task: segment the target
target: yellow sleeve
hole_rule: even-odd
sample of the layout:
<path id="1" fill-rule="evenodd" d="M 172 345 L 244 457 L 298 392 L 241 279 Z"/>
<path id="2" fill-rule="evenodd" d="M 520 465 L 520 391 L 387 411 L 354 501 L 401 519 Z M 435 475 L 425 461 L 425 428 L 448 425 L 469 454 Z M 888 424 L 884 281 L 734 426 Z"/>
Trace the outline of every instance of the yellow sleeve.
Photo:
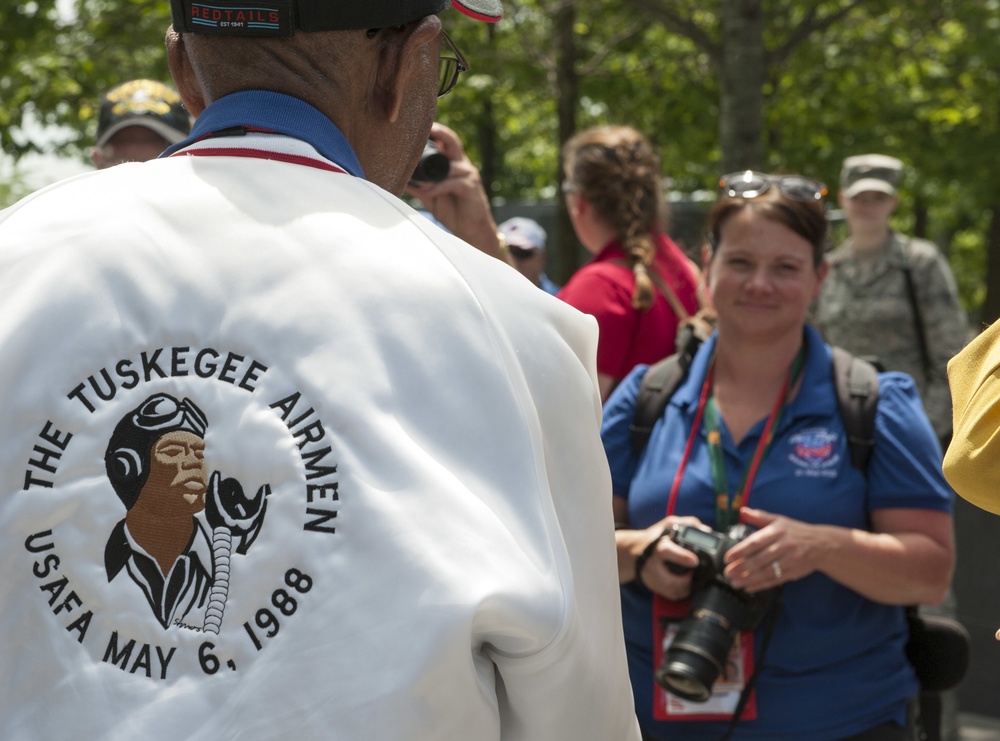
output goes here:
<path id="1" fill-rule="evenodd" d="M 948 363 L 948 378 L 952 396 L 954 433 L 944 458 L 943 469 L 946 479 L 960 496 L 979 507 L 1000 515 L 1000 321 L 983 332 Z"/>

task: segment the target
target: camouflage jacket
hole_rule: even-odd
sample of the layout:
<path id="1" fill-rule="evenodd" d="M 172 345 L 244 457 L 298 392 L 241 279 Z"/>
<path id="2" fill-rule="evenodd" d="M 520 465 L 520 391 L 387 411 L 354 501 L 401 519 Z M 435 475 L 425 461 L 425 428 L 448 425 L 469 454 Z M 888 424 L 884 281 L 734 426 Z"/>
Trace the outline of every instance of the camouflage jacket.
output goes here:
<path id="1" fill-rule="evenodd" d="M 966 343 L 968 336 L 967 319 L 960 305 L 955 281 L 947 261 L 934 243 L 894 233 L 870 262 L 863 263 L 854 256 L 850 239 L 828 255 L 830 269 L 815 309 L 815 323 L 829 343 L 843 347 L 856 355 L 876 357 L 886 370 L 902 371 L 911 375 L 917 384 L 928 416 L 939 437 L 947 435 L 952 427 L 951 401 L 946 372 L 947 363 Z M 907 292 L 904 269 L 909 264 L 917 300 L 923 321 L 930 366 L 925 372 L 912 306 Z"/>

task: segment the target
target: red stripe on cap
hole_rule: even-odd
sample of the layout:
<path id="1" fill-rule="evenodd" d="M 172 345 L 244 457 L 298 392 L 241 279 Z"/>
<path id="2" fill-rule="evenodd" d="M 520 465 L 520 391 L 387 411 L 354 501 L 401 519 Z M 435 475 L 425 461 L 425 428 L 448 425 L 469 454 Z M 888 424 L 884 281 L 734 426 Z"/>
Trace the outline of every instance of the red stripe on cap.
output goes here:
<path id="1" fill-rule="evenodd" d="M 499 15 L 488 15 L 475 11 L 461 3 L 460 0 L 452 0 L 452 6 L 464 14 L 476 20 L 491 23 L 495 23 L 502 19 L 503 15 L 502 6 Z"/>

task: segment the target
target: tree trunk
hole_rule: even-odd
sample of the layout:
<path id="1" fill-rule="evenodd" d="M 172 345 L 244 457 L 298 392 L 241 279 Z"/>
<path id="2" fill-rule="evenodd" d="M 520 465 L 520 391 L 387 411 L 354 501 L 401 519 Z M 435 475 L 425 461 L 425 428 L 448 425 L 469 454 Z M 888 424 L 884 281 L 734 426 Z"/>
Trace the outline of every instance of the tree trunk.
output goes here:
<path id="1" fill-rule="evenodd" d="M 926 239 L 928 234 L 928 212 L 926 200 L 919 194 L 915 194 L 913 202 L 914 222 L 912 234 L 916 238 Z"/>
<path id="2" fill-rule="evenodd" d="M 574 33 L 575 13 L 573 0 L 561 0 L 553 16 L 553 23 L 557 38 L 557 57 L 555 71 L 555 83 L 558 119 L 558 132 L 560 148 L 576 131 L 576 114 L 578 106 L 578 80 L 576 66 L 576 46 Z M 550 240 L 548 271 L 557 282 L 565 282 L 577 267 L 577 241 L 562 194 L 558 192 L 556 218 L 557 240 Z M 555 173 L 557 186 L 563 182 L 561 156 Z"/>
<path id="3" fill-rule="evenodd" d="M 498 159 L 497 143 L 497 125 L 493 103 L 488 97 L 483 102 L 482 116 L 479 120 L 477 127 L 477 134 L 482 155 L 480 174 L 488 200 L 494 191 L 494 184 L 496 180 Z"/>
<path id="4" fill-rule="evenodd" d="M 497 132 L 497 125 L 492 95 L 486 94 L 481 101 L 482 107 L 482 114 L 477 123 L 477 135 L 481 151 L 480 176 L 489 201 L 493 192 L 498 169 Z M 495 24 L 488 24 L 488 42 L 494 55 L 496 51 Z"/>
<path id="5" fill-rule="evenodd" d="M 763 86 L 765 79 L 765 54 L 763 32 L 762 0 L 722 0 L 722 51 L 720 77 L 722 90 L 720 128 L 723 173 L 749 169 L 760 169 L 762 161 Z"/>

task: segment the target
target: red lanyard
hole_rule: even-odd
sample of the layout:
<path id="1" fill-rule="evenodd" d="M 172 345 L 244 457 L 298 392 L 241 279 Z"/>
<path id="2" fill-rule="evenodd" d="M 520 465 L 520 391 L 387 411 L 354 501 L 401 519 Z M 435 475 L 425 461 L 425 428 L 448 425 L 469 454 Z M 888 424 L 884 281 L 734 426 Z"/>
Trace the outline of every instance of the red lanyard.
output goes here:
<path id="1" fill-rule="evenodd" d="M 685 446 L 681 461 L 676 472 L 668 500 L 667 511 L 667 516 L 672 515 L 675 509 L 676 499 L 686 466 L 703 417 L 704 410 L 710 391 L 714 365 L 714 355 L 702 388 L 698 406 L 692 428 Z"/>
<path id="2" fill-rule="evenodd" d="M 752 485 L 762 460 L 773 439 L 773 434 L 780 418 L 790 388 L 799 377 L 804 366 L 805 349 L 804 345 L 799 351 L 787 375 L 758 442 L 753 458 L 744 475 L 740 493 L 730 497 L 725 484 L 717 475 L 712 476 L 717 489 L 723 489 L 716 492 L 716 529 L 723 530 L 735 522 L 723 521 L 733 519 L 732 515 L 738 512 L 739 508 L 748 504 Z M 707 407 L 711 407 L 712 429 L 708 430 L 710 456 L 715 457 L 713 468 L 722 467 L 722 475 L 724 479 L 724 462 L 722 458 L 721 437 L 712 392 L 714 376 L 714 355 L 709 361 L 709 367 L 704 380 L 694 421 L 668 497 L 667 512 L 668 517 L 674 513 L 679 488 Z"/>

